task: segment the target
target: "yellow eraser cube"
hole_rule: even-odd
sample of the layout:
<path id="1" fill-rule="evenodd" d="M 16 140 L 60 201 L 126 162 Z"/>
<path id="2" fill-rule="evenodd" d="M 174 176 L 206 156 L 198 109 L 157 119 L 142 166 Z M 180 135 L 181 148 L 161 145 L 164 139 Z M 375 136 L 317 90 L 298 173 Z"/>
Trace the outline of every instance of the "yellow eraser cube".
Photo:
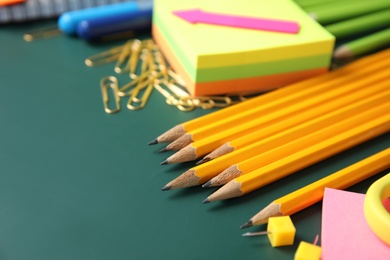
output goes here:
<path id="1" fill-rule="evenodd" d="M 318 260 L 320 259 L 322 250 L 320 246 L 319 246 L 302 241 L 301 241 L 298 247 L 294 257 L 294 260 Z"/>
<path id="2" fill-rule="evenodd" d="M 267 231 L 269 232 L 268 237 L 272 246 L 275 247 L 280 246 L 291 245 L 294 243 L 294 239 L 296 231 L 295 227 L 291 220 L 292 219 L 288 216 L 280 216 L 276 217 L 273 217 L 269 218 L 268 223 Z"/>

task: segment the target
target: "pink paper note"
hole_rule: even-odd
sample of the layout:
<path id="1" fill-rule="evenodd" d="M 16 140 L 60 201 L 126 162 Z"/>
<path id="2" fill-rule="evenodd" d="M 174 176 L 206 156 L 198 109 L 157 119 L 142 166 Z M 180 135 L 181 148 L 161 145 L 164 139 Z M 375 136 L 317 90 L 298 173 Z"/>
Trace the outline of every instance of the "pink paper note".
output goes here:
<path id="1" fill-rule="evenodd" d="M 296 34 L 300 31 L 300 26 L 297 22 L 277 19 L 271 19 L 255 17 L 249 17 L 233 15 L 216 13 L 211 12 L 207 12 L 200 9 L 190 9 L 188 10 L 182 10 L 174 11 L 173 14 L 191 23 L 202 23 L 233 27 L 277 32 Z"/>
<path id="2" fill-rule="evenodd" d="M 363 209 L 365 194 L 356 193 L 333 189 L 326 188 L 324 193 L 322 219 L 322 236 L 321 240 L 322 252 L 322 259 L 325 260 L 386 260 L 390 260 L 390 247 L 380 240 L 370 229 L 365 219 Z"/>

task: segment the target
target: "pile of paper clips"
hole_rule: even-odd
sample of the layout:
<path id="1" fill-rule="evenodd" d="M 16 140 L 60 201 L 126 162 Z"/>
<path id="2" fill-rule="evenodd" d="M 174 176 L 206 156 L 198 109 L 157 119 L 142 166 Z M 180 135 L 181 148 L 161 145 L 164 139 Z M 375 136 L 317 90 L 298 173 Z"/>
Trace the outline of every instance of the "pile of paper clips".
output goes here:
<path id="1" fill-rule="evenodd" d="M 163 95 L 167 104 L 175 106 L 182 111 L 190 111 L 197 107 L 204 109 L 210 109 L 216 107 L 225 107 L 247 99 L 243 96 L 209 96 L 193 97 L 186 91 L 184 81 L 169 67 L 158 46 L 151 39 L 143 40 L 134 39 L 128 41 L 123 45 L 92 56 L 84 60 L 87 66 L 96 66 L 116 62 L 114 69 L 116 73 L 121 74 L 128 73 L 130 78 L 129 82 L 120 87 L 117 77 L 113 76 L 109 76 L 102 78 L 100 84 L 105 112 L 109 114 L 121 111 L 121 98 L 127 98 L 127 108 L 131 110 L 137 110 L 143 108 L 146 104 L 154 88 Z M 113 91 L 110 96 L 110 89 Z"/>

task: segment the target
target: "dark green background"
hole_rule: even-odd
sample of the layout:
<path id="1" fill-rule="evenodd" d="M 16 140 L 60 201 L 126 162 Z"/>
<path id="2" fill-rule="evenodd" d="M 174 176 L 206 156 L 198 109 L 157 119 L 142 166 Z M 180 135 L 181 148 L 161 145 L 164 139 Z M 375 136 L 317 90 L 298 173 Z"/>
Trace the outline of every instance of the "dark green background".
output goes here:
<path id="1" fill-rule="evenodd" d="M 0 125 L 0 260 L 47 260 L 168 259 L 292 259 L 300 240 L 311 241 L 321 232 L 321 203 L 317 204 L 292 216 L 297 229 L 296 241 L 293 246 L 272 248 L 266 236 L 249 238 L 241 237 L 239 226 L 273 200 L 389 146 L 390 134 L 384 135 L 308 168 L 280 181 L 240 198 L 208 204 L 201 203 L 213 190 L 196 187 L 187 189 L 162 192 L 161 187 L 193 165 L 192 163 L 163 166 L 158 165 L 170 154 L 158 154 L 163 145 L 147 146 L 148 142 L 164 131 L 177 124 L 210 112 L 198 109 L 192 112 L 182 112 L 165 104 L 164 100 L 158 92 L 153 93 L 145 109 L 137 111 L 131 111 L 124 108 L 119 114 L 109 115 L 103 111 L 99 82 L 103 76 L 114 75 L 112 64 L 96 68 L 89 68 L 84 65 L 84 58 L 124 42 L 89 44 L 80 39 L 64 36 L 29 43 L 23 42 L 22 35 L 31 29 L 42 27 L 41 23 L 0 26 Z M 373 181 L 387 172 L 383 172 L 370 180 L 352 187 L 352 191 L 364 192 Z M 244 231 L 257 231 L 267 228 L 263 226 L 248 229 Z"/>

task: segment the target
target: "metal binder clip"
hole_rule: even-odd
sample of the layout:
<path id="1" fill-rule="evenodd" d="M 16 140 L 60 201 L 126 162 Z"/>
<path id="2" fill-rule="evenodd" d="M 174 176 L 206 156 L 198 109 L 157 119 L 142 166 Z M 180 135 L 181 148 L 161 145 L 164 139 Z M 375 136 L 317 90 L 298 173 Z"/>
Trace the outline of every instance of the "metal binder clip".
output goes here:
<path id="1" fill-rule="evenodd" d="M 101 90 L 104 108 L 105 112 L 111 114 L 115 113 L 119 111 L 120 111 L 120 98 L 118 94 L 119 89 L 118 88 L 118 79 L 112 76 L 108 76 L 101 79 Z M 115 106 L 114 109 L 109 108 L 109 96 L 108 89 L 110 88 L 112 89 L 115 102 Z"/>

